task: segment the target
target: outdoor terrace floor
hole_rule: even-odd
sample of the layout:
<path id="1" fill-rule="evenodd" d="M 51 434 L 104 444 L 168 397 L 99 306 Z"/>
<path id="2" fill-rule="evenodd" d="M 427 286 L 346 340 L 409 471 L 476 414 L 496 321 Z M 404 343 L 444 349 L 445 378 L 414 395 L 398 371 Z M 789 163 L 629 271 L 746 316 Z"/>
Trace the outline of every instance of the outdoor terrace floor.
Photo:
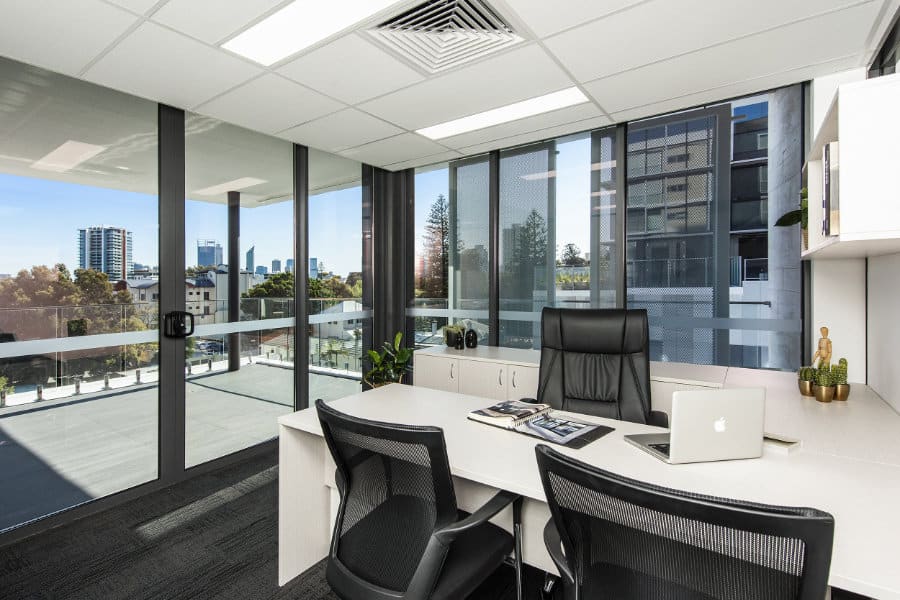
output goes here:
<path id="1" fill-rule="evenodd" d="M 158 476 L 158 392 L 155 383 L 5 408 L 0 410 L 0 531 L 52 513 L 150 481 Z M 262 364 L 250 364 L 235 372 L 215 372 L 190 376 L 186 384 L 186 464 L 193 466 L 273 438 L 277 435 L 277 417 L 292 411 L 293 370 Z M 337 398 L 359 391 L 361 385 L 355 380 L 310 373 L 310 398 Z"/>

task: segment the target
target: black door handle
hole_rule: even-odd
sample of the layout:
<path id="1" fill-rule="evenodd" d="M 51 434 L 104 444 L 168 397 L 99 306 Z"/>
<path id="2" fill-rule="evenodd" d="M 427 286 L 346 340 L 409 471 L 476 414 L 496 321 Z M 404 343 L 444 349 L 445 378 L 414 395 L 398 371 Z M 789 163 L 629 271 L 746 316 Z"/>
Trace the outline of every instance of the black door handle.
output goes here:
<path id="1" fill-rule="evenodd" d="M 194 318 L 193 314 L 183 311 L 173 311 L 164 315 L 164 336 L 172 338 L 184 338 L 194 334 Z"/>

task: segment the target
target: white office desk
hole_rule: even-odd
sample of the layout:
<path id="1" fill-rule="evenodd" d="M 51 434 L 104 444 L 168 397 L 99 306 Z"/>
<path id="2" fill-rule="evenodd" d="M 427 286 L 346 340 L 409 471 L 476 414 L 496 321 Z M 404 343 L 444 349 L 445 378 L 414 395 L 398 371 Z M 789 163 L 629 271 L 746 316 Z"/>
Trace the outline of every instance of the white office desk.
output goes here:
<path id="1" fill-rule="evenodd" d="M 580 450 L 561 448 L 563 452 L 605 469 L 650 483 L 706 494 L 772 504 L 815 507 L 833 514 L 836 522 L 830 585 L 876 598 L 900 600 L 900 562 L 895 545 L 900 538 L 900 466 L 801 450 L 792 454 L 766 453 L 762 459 L 670 466 L 624 442 L 623 434 L 656 430 L 650 426 L 581 416 L 616 428 L 614 432 Z M 411 424 L 440 426 L 444 430 L 452 474 L 456 477 L 459 505 L 471 510 L 500 487 L 526 496 L 523 512 L 525 562 L 546 570 L 553 570 L 540 536 L 549 515 L 533 451 L 538 439 L 466 420 L 467 412 L 484 406 L 486 399 L 421 388 L 393 385 L 334 401 L 333 407 L 358 417 Z M 313 408 L 280 417 L 279 522 L 279 583 L 283 585 L 326 556 L 331 532 L 333 467 Z M 509 528 L 508 513 L 498 521 Z"/>

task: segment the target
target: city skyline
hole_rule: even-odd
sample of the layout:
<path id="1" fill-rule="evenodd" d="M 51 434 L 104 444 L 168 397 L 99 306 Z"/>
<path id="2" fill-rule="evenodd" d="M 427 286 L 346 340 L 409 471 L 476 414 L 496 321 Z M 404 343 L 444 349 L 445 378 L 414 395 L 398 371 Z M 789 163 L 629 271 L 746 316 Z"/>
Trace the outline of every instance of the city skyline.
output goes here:
<path id="1" fill-rule="evenodd" d="M 0 217 L 7 226 L 0 251 L 0 273 L 15 276 L 19 271 L 41 265 L 52 266 L 61 262 L 71 270 L 78 268 L 78 230 L 102 224 L 126 229 L 133 233 L 133 262 L 153 267 L 158 266 L 158 209 L 155 195 L 5 174 L 0 174 Z M 361 232 L 358 228 L 355 235 L 345 230 L 347 205 L 361 206 L 361 192 L 359 186 L 311 196 L 310 221 L 309 244 L 318 254 L 328 269 L 343 276 L 361 269 Z M 284 201 L 262 207 L 241 209 L 241 248 L 243 252 L 255 245 L 256 264 L 270 264 L 273 258 L 285 261 L 293 256 L 293 203 Z M 195 266 L 197 241 L 214 240 L 222 245 L 223 255 L 227 256 L 227 209 L 226 205 L 190 200 L 185 203 L 185 267 Z M 51 217 L 38 221 L 25 217 L 35 210 Z M 77 214 L 71 214 L 70 206 L 78 206 Z M 356 209 L 360 214 L 358 222 L 361 230 L 361 209 Z"/>

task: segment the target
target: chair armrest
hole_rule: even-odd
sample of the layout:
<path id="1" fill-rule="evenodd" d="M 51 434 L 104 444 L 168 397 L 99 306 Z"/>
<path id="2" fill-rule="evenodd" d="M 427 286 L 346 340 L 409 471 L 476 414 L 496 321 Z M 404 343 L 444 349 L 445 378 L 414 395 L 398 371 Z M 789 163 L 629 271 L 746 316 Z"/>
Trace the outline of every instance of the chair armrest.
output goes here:
<path id="1" fill-rule="evenodd" d="M 521 496 L 505 490 L 501 490 L 487 502 L 467 517 L 459 521 L 450 524 L 441 528 L 434 533 L 434 536 L 443 543 L 449 544 L 461 533 L 484 523 L 511 504 Z"/>
<path id="2" fill-rule="evenodd" d="M 648 424 L 651 425 L 665 428 L 669 428 L 669 421 L 668 416 L 665 412 L 659 411 L 651 411 L 649 417 Z"/>
<path id="3" fill-rule="evenodd" d="M 561 538 L 558 530 L 552 518 L 550 518 L 545 526 L 543 534 L 545 545 L 551 558 L 565 581 L 570 585 L 575 585 L 575 579 L 572 571 L 563 553 Z"/>
<path id="4" fill-rule="evenodd" d="M 457 522 L 451 523 L 436 530 L 429 540 L 419 564 L 407 588 L 404 598 L 424 598 L 429 597 L 438 577 L 450 545 L 460 533 L 484 523 L 521 497 L 516 494 L 503 490 L 494 495 L 490 500 L 469 516 Z"/>

